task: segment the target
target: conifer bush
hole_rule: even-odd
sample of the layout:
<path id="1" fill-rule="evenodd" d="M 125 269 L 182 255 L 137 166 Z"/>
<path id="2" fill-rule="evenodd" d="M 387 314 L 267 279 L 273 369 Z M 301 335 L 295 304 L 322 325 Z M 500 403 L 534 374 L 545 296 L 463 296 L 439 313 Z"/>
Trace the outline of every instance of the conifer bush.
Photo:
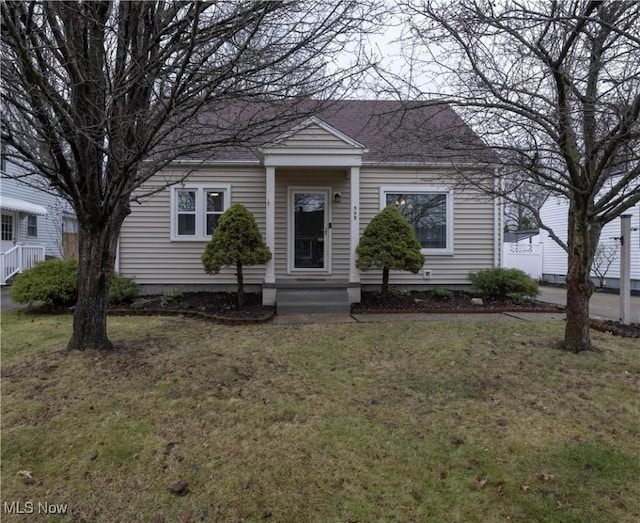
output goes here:
<path id="1" fill-rule="evenodd" d="M 381 290 L 382 294 L 389 294 L 389 273 L 391 269 L 418 273 L 424 264 L 424 257 L 421 253 L 421 247 L 416 237 L 413 227 L 394 205 L 389 205 L 374 217 L 365 229 L 356 250 L 358 257 L 356 264 L 358 268 L 364 271 L 382 269 L 382 283 Z"/>
<path id="2" fill-rule="evenodd" d="M 223 267 L 231 266 L 236 268 L 237 286 L 237 298 L 239 307 L 244 306 L 243 267 L 253 265 L 266 264 L 271 258 L 272 254 L 264 242 L 252 213 L 244 205 L 234 202 L 220 218 L 210 241 L 207 245 L 202 256 L 202 262 L 206 273 L 214 275 L 218 274 Z"/>

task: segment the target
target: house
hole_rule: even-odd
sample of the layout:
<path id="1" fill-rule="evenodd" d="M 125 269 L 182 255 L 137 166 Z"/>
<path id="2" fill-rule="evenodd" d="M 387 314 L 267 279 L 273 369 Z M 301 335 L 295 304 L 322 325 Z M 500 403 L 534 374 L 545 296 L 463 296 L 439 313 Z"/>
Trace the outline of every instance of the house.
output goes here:
<path id="1" fill-rule="evenodd" d="M 598 252 L 591 273 L 592 278 L 596 285 L 600 285 L 599 271 L 603 276 L 605 287 L 619 288 L 620 270 L 620 241 L 621 229 L 620 218 L 616 218 L 604 226 L 601 233 Z M 542 280 L 552 283 L 565 283 L 568 269 L 568 260 L 567 253 L 550 237 L 548 232 L 542 230 L 538 241 L 544 245 L 544 254 L 542 260 Z M 541 206 L 540 213 L 542 222 L 549 226 L 560 239 L 567 242 L 567 235 L 569 204 L 568 200 L 558 197 L 551 197 Z M 640 290 L 640 202 L 625 213 L 631 215 L 631 226 L 632 230 L 630 247 L 631 255 L 630 273 L 631 277 L 631 289 Z"/>
<path id="2" fill-rule="evenodd" d="M 76 219 L 69 205 L 61 198 L 36 187 L 46 188 L 44 180 L 35 175 L 25 176 L 26 170 L 18 164 L 11 161 L 3 153 L 1 162 L 0 185 L 1 235 L 0 254 L 0 284 L 4 285 L 14 275 L 48 257 L 63 257 L 63 234 L 65 230 L 71 235 L 77 231 Z"/>
<path id="3" fill-rule="evenodd" d="M 317 293 L 333 294 L 337 301 L 327 310 L 344 310 L 351 303 L 360 301 L 361 290 L 380 286 L 381 272 L 360 272 L 356 266 L 356 248 L 364 228 L 381 209 L 390 204 L 397 205 L 415 228 L 427 261 L 419 274 L 391 271 L 390 284 L 412 288 L 431 286 L 461 287 L 469 284 L 468 272 L 499 266 L 503 214 L 495 200 L 469 187 L 456 186 L 453 175 L 457 169 L 486 170 L 490 155 L 482 142 L 451 108 L 443 104 L 429 105 L 407 111 L 400 101 L 335 101 L 325 109 L 272 135 L 256 145 L 219 151 L 215 156 L 193 155 L 175 162 L 144 185 L 147 193 L 173 183 L 135 205 L 123 225 L 120 236 L 116 271 L 135 279 L 145 294 L 160 293 L 175 287 L 186 291 L 235 289 L 235 271 L 230 268 L 213 277 L 204 273 L 200 258 L 220 216 L 232 202 L 241 202 L 253 213 L 274 258 L 265 266 L 247 267 L 243 280 L 254 290 L 261 290 L 264 304 L 277 304 L 281 313 L 293 293 L 310 302 Z"/>

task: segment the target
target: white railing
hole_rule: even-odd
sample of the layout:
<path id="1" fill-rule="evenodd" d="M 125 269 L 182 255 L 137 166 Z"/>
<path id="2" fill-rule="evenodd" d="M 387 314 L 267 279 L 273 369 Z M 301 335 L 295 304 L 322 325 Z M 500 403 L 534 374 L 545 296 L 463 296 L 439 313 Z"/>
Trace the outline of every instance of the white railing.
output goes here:
<path id="1" fill-rule="evenodd" d="M 0 284 L 4 285 L 11 277 L 20 272 L 31 267 L 37 263 L 45 259 L 45 246 L 17 245 L 5 253 L 0 253 Z"/>

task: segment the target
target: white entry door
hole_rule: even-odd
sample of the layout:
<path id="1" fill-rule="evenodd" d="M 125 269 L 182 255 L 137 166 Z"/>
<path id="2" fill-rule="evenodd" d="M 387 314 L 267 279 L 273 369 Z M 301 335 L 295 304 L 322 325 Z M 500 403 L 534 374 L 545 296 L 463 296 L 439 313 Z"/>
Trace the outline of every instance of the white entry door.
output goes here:
<path id="1" fill-rule="evenodd" d="M 16 236 L 16 213 L 8 211 L 3 211 L 1 214 L 1 235 L 0 252 L 4 253 L 6 252 L 15 246 Z"/>
<path id="2" fill-rule="evenodd" d="M 289 191 L 289 250 L 288 263 L 290 272 L 330 273 L 330 202 L 329 198 L 330 190 L 325 188 L 319 189 L 293 189 Z"/>

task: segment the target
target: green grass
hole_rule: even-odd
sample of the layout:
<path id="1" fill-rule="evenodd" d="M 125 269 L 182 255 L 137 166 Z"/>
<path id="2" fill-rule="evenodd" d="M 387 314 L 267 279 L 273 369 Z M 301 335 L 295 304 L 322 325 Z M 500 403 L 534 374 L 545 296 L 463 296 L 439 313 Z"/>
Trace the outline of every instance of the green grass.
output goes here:
<path id="1" fill-rule="evenodd" d="M 634 522 L 640 520 L 640 348 L 637 341 L 592 332 L 599 351 L 575 356 L 555 349 L 564 329 L 561 322 L 426 322 L 373 324 L 224 326 L 179 318 L 110 318 L 110 335 L 119 350 L 107 353 L 65 351 L 72 318 L 2 313 L 2 521 L 173 522 L 183 521 L 372 522 Z M 37 502 L 68 504 L 67 516 L 38 514 Z M 11 502 L 33 503 L 33 515 L 6 514 Z M 180 480 L 188 482 L 188 493 L 178 497 L 167 488 Z M 31 481 L 19 473 L 30 470 Z"/>

